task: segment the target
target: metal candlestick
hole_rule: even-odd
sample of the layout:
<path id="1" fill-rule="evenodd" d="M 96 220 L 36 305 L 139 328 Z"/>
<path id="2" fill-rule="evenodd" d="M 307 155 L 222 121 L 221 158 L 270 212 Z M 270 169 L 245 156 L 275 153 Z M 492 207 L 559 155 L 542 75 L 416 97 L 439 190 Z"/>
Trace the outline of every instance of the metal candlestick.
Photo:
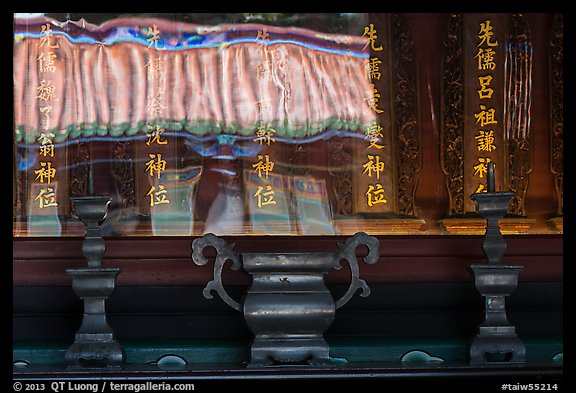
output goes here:
<path id="1" fill-rule="evenodd" d="M 115 279 L 119 272 L 120 268 L 102 268 L 101 264 L 105 249 L 105 243 L 101 233 L 100 226 L 107 214 L 108 206 L 112 199 L 108 196 L 97 196 L 90 195 L 70 198 L 75 205 L 78 216 L 86 227 L 86 232 L 82 250 L 88 265 L 88 268 L 73 268 L 65 270 L 72 278 L 73 282 L 72 286 L 74 291 L 84 302 L 84 312 L 81 326 L 75 335 L 75 341 L 68 349 L 64 358 L 69 368 L 80 367 L 84 368 L 97 367 L 120 367 L 124 364 L 125 356 L 124 350 L 116 340 L 114 333 L 108 323 L 105 308 L 105 301 L 112 294 L 115 284 Z"/>
<path id="2" fill-rule="evenodd" d="M 100 268 L 103 255 L 105 251 L 105 243 L 101 233 L 101 224 L 107 216 L 108 206 L 111 201 L 110 196 L 105 195 L 101 196 L 87 195 L 88 196 L 74 197 L 70 198 L 71 202 L 75 204 L 76 213 L 86 228 L 85 238 L 82 246 L 82 250 L 87 262 L 89 268 Z"/>
<path id="3" fill-rule="evenodd" d="M 499 219 L 505 216 L 508 209 L 510 199 L 514 195 L 511 191 L 495 192 L 494 169 L 494 163 L 488 163 L 487 180 L 487 192 L 484 192 L 472 194 L 471 199 L 477 203 L 477 212 L 487 220 L 486 232 L 484 236 L 483 247 L 484 254 L 490 264 L 499 264 L 506 248 L 506 243 L 500 230 Z"/>
<path id="4" fill-rule="evenodd" d="M 192 261 L 198 265 L 205 265 L 207 261 L 203 254 L 204 247 L 212 247 L 217 251 L 213 273 L 214 279 L 207 284 L 203 293 L 206 298 L 212 299 L 211 291 L 216 291 L 229 306 L 243 313 L 246 323 L 254 334 L 248 367 L 301 362 L 312 364 L 326 364 L 330 362 L 329 347 L 323 336 L 324 331 L 333 323 L 336 309 L 346 304 L 358 289 L 362 291 L 361 296 L 367 297 L 370 291 L 365 281 L 359 278 L 359 269 L 355 251 L 359 245 L 367 245 L 369 253 L 363 260 L 371 265 L 379 260 L 379 244 L 377 239 L 359 231 L 342 245 L 338 244 L 340 251 L 336 253 L 251 253 L 238 254 L 222 239 L 210 233 L 194 240 L 192 244 Z M 232 269 L 236 270 L 241 267 L 252 276 L 252 282 L 242 305 L 229 296 L 222 285 L 221 276 L 223 265 L 229 259 L 232 263 Z M 339 269 L 341 260 L 346 260 L 349 264 L 352 277 L 349 290 L 336 302 L 325 285 L 323 276 L 332 268 Z"/>
<path id="5" fill-rule="evenodd" d="M 496 192 L 494 181 L 494 163 L 488 163 L 487 192 L 483 193 L 475 193 L 471 197 L 477 204 L 477 212 L 488 221 L 482 247 L 484 254 L 488 260 L 488 264 L 475 264 L 470 266 L 474 276 L 476 288 L 485 299 L 485 320 L 480 324 L 478 333 L 469 346 L 468 353 L 470 364 L 525 362 L 525 346 L 521 339 L 516 335 L 515 328 L 508 320 L 506 314 L 505 298 L 511 294 L 517 286 L 519 273 L 524 267 L 520 265 L 501 265 L 501 260 L 506 248 L 506 243 L 500 230 L 499 221 L 507 212 L 510 199 L 514 194 L 510 192 Z"/>

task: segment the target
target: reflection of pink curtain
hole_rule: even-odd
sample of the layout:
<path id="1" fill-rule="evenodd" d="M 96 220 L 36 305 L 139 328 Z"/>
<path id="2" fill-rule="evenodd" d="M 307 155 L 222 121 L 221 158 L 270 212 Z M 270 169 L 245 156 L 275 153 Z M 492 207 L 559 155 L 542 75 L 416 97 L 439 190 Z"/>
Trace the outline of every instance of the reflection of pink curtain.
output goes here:
<path id="1" fill-rule="evenodd" d="M 174 129 L 183 128 L 193 133 L 218 132 L 253 134 L 260 121 L 271 124 L 281 136 L 304 137 L 329 128 L 355 130 L 370 123 L 375 118 L 368 106 L 373 93 L 367 73 L 366 58 L 320 50 L 288 42 L 263 45 L 257 42 L 242 42 L 218 47 L 166 50 L 150 48 L 135 42 L 120 42 L 109 45 L 72 42 L 62 35 L 53 35 L 52 42 L 59 43 L 59 48 L 51 49 L 56 55 L 55 72 L 40 72 L 38 57 L 41 52 L 47 52 L 46 46 L 39 49 L 40 37 L 14 38 L 14 83 L 15 121 L 18 137 L 31 141 L 49 122 L 50 128 L 57 130 L 57 139 L 91 134 L 98 128 L 100 132 L 115 135 L 144 131 L 144 122 L 156 120 L 147 105 L 152 96 L 162 105 L 159 118 L 172 124 Z M 56 101 L 51 102 L 50 120 L 39 109 L 45 104 L 35 97 L 43 79 L 54 84 Z M 161 73 L 152 74 L 146 64 L 160 58 Z"/>

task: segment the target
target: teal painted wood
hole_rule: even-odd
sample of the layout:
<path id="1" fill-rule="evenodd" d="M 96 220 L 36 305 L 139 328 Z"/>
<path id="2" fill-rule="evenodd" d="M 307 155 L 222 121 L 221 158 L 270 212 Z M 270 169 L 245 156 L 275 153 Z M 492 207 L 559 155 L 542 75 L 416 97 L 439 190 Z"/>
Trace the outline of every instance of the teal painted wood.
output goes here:
<path id="1" fill-rule="evenodd" d="M 246 340 L 202 339 L 194 340 L 172 339 L 152 340 L 131 340 L 122 342 L 126 352 L 126 364 L 157 364 L 164 356 L 177 356 L 183 359 L 187 364 L 226 363 L 241 363 L 248 357 L 249 344 Z M 20 361 L 35 365 L 65 365 L 64 356 L 69 342 L 48 342 L 26 341 L 14 343 L 13 356 L 13 362 Z"/>
<path id="2" fill-rule="evenodd" d="M 330 357 L 333 362 L 396 362 L 413 363 L 422 361 L 427 357 L 417 351 L 423 352 L 431 357 L 428 361 L 465 362 L 466 348 L 472 337 L 458 336 L 392 336 L 334 337 L 326 336 L 330 349 Z M 250 341 L 241 339 L 219 339 L 174 339 L 120 340 L 126 351 L 126 363 L 132 365 L 154 364 L 176 366 L 185 362 L 188 366 L 196 364 L 234 364 L 241 365 L 249 359 Z M 13 345 L 13 362 L 19 362 L 23 368 L 27 364 L 35 366 L 65 366 L 64 356 L 70 342 L 16 341 Z M 527 363 L 552 362 L 562 365 L 563 339 L 562 335 L 523 335 L 523 339 L 526 344 Z"/>
<path id="3" fill-rule="evenodd" d="M 466 362 L 466 348 L 472 337 L 464 336 L 441 337 L 435 336 L 422 337 L 388 336 L 386 337 L 363 337 L 328 340 L 331 346 L 331 355 L 344 358 L 349 361 L 360 362 L 389 361 L 401 361 L 404 356 L 412 351 L 421 351 L 426 353 L 431 357 L 430 361 L 434 361 L 439 358 L 447 362 Z M 527 362 L 548 362 L 553 361 L 554 356 L 563 351 L 563 340 L 561 335 L 524 335 L 522 339 L 526 341 L 527 355 Z"/>

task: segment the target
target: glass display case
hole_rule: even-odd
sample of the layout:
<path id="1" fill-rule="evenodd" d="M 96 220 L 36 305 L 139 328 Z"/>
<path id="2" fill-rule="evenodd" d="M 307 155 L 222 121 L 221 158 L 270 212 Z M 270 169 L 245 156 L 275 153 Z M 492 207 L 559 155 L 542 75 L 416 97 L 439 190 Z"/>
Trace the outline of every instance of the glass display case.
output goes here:
<path id="1" fill-rule="evenodd" d="M 554 178 L 554 195 L 548 195 L 547 206 L 528 206 L 528 181 L 534 167 L 535 131 L 531 129 L 532 46 L 523 18 L 506 14 L 466 14 L 450 19 L 442 56 L 441 102 L 422 106 L 422 86 L 431 87 L 431 78 L 419 76 L 412 28 L 402 14 L 342 13 L 268 13 L 46 14 L 16 14 L 14 20 L 14 109 L 13 236 L 81 236 L 83 232 L 69 197 L 99 194 L 111 195 L 112 200 L 103 232 L 107 236 L 191 236 L 211 232 L 221 235 L 349 235 L 361 230 L 376 234 L 482 234 L 483 228 L 470 194 L 485 191 L 487 162 L 496 162 L 496 187 L 514 192 L 508 216 L 503 221 L 504 233 L 557 233 L 562 231 L 562 150 L 555 149 L 546 177 Z M 430 115 L 433 134 L 421 120 Z"/>

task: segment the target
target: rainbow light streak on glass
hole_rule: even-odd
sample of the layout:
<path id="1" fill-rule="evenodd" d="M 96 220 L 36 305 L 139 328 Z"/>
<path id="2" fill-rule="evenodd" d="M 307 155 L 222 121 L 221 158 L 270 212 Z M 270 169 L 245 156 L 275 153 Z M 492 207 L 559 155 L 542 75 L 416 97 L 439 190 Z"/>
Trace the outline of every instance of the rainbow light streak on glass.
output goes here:
<path id="1" fill-rule="evenodd" d="M 254 38 L 248 37 L 227 40 L 226 33 L 220 33 L 216 40 L 213 36 L 205 35 L 178 33 L 182 36 L 174 44 L 173 40 L 174 36 L 164 39 L 160 38 L 158 41 L 158 50 L 168 50 L 168 51 L 193 49 L 212 48 L 230 45 L 237 45 L 247 43 L 255 43 L 266 46 L 281 44 L 288 44 L 300 46 L 309 49 L 339 55 L 348 55 L 360 58 L 369 58 L 369 52 L 363 52 L 359 45 L 357 45 L 358 49 L 353 50 L 352 45 L 345 50 L 341 49 L 328 48 L 320 45 L 299 41 L 295 39 L 272 39 L 262 40 L 256 36 L 258 31 L 254 30 Z M 148 47 L 150 45 L 149 38 L 146 34 L 138 29 L 121 27 L 115 29 L 112 33 L 102 40 L 98 40 L 94 38 L 85 35 L 73 36 L 63 31 L 57 30 L 52 30 L 50 35 L 60 35 L 73 43 L 78 43 L 110 46 L 116 44 L 131 42 Z M 45 36 L 45 33 L 31 32 L 24 30 L 14 30 L 14 37 L 15 41 L 22 40 L 26 38 L 33 38 L 37 39 Z M 300 36 L 303 38 L 312 39 L 309 37 Z"/>
<path id="2" fill-rule="evenodd" d="M 297 144 L 312 143 L 319 140 L 328 140 L 334 137 L 347 137 L 352 138 L 365 139 L 365 135 L 357 132 L 342 130 L 328 130 L 310 137 L 299 139 L 287 138 L 275 136 L 274 139 L 279 142 L 290 144 Z M 119 136 L 100 136 L 80 137 L 73 139 L 67 139 L 66 141 L 54 143 L 55 148 L 67 146 L 71 144 L 93 141 L 125 142 L 139 140 L 145 140 L 149 137 L 143 135 Z M 173 137 L 178 137 L 188 139 L 196 143 L 203 143 L 211 141 L 218 142 L 218 135 L 209 134 L 204 136 L 193 135 L 183 132 L 178 132 L 166 131 L 162 135 Z M 244 136 L 240 135 L 233 135 L 235 141 L 246 142 L 253 142 L 255 135 Z M 40 143 L 29 144 L 20 142 L 15 145 L 22 148 L 40 148 Z"/>

